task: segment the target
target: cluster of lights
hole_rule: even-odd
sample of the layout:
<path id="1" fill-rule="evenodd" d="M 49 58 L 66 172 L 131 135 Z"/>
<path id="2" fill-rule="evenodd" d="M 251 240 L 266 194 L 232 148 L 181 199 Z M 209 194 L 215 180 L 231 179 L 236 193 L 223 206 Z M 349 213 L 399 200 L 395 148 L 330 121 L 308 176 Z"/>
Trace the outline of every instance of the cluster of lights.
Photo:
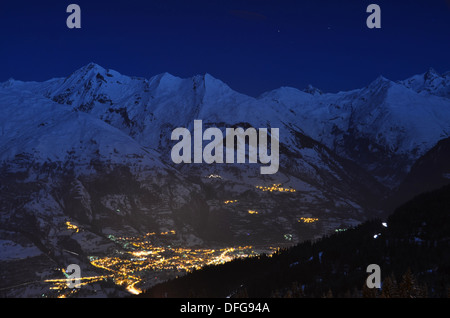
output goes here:
<path id="1" fill-rule="evenodd" d="M 195 269 L 198 269 L 206 265 L 215 265 L 222 264 L 238 257 L 247 257 L 257 255 L 250 246 L 232 248 L 214 249 L 171 248 L 167 248 L 159 246 L 149 247 L 146 243 L 145 247 L 149 250 L 133 251 L 129 253 L 134 257 L 129 258 L 125 257 L 115 257 L 91 258 L 91 264 L 98 268 L 111 272 L 114 282 L 118 285 L 126 286 L 127 290 L 131 293 L 139 294 L 141 291 L 135 286 L 143 280 L 140 273 L 149 271 L 156 272 L 160 271 L 181 273 L 186 272 L 190 272 Z"/>
<path id="2" fill-rule="evenodd" d="M 265 192 L 266 191 L 272 192 L 276 191 L 281 192 L 296 192 L 296 190 L 291 188 L 285 188 L 281 187 L 281 184 L 274 184 L 271 186 L 256 186 L 256 188 L 261 190 Z"/>
<path id="3" fill-rule="evenodd" d="M 75 225 L 68 221 L 65 223 L 67 227 L 67 229 L 72 230 L 74 230 L 77 234 L 79 231 L 79 230 L 78 226 Z"/>
<path id="4" fill-rule="evenodd" d="M 207 176 L 207 178 L 212 179 L 221 179 L 223 178 L 219 175 L 215 174 L 209 174 L 211 175 Z"/>
<path id="5" fill-rule="evenodd" d="M 319 220 L 318 219 L 318 218 L 305 217 L 301 217 L 298 221 L 298 222 L 309 223 L 313 223 Z"/>
<path id="6" fill-rule="evenodd" d="M 258 212 L 254 210 L 248 210 L 248 213 L 251 214 L 258 214 Z"/>
<path id="7" fill-rule="evenodd" d="M 44 281 L 44 282 L 53 284 L 49 289 L 59 292 L 58 298 L 66 298 L 78 292 L 81 287 L 90 284 L 95 283 L 102 280 L 106 280 L 108 278 L 113 276 L 111 275 L 104 275 L 100 276 L 95 276 L 83 277 L 79 278 L 79 283 L 75 285 L 73 289 L 68 289 L 68 284 L 73 282 L 73 278 L 55 279 L 48 279 Z M 64 274 L 64 269 L 63 272 Z"/>
<path id="8" fill-rule="evenodd" d="M 160 235 L 174 235 L 177 233 L 173 230 L 169 231 L 161 232 Z"/>
<path id="9" fill-rule="evenodd" d="M 238 200 L 228 200 L 224 201 L 224 204 L 230 204 L 238 202 Z"/>
<path id="10" fill-rule="evenodd" d="M 135 237 L 131 236 L 127 237 L 126 236 L 122 237 L 115 237 L 111 235 L 108 238 L 116 242 L 121 241 L 125 241 L 130 242 L 130 241 L 134 242 L 138 241 L 142 241 L 151 236 L 159 235 L 163 236 L 168 235 L 175 235 L 177 231 L 173 230 L 169 230 L 171 231 L 166 231 L 158 233 L 154 232 L 149 232 L 144 235 L 140 237 Z"/>
<path id="11" fill-rule="evenodd" d="M 100 257 L 96 256 L 90 256 L 89 259 L 92 265 L 106 272 L 103 276 L 80 277 L 80 286 L 94 283 L 102 280 L 111 279 L 116 284 L 125 287 L 127 291 L 133 294 L 138 294 L 142 292 L 137 286 L 140 283 L 149 279 L 149 273 L 154 273 L 157 280 L 157 272 L 164 272 L 166 276 L 171 276 L 175 277 L 180 275 L 208 265 L 216 265 L 225 263 L 237 258 L 244 258 L 254 256 L 259 256 L 258 252 L 254 251 L 252 246 L 242 246 L 217 249 L 172 247 L 170 246 L 156 246 L 151 240 L 156 233 L 152 232 L 138 237 L 117 237 L 110 235 L 109 238 L 119 244 L 126 249 L 126 252 L 118 252 L 113 256 Z M 67 285 L 69 279 L 65 278 L 63 279 L 52 279 L 45 281 L 53 284 L 52 290 L 56 290 L 60 293 L 58 297 L 68 297 L 79 289 L 69 289 Z M 162 232 L 161 235 L 175 234 L 175 231 Z M 253 213 L 258 212 L 249 210 Z"/>

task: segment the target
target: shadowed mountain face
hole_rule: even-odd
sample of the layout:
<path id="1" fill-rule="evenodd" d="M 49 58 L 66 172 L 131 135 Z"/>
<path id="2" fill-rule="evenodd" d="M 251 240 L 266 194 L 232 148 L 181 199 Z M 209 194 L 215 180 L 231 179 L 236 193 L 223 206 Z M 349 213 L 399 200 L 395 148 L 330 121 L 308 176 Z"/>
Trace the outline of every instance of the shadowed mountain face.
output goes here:
<path id="1" fill-rule="evenodd" d="M 417 160 L 450 132 L 449 76 L 430 72 L 396 83 L 380 77 L 363 89 L 329 95 L 309 86 L 305 91 L 284 87 L 254 98 L 235 92 L 224 83 L 208 74 L 182 79 L 166 73 L 148 79 L 129 77 L 92 63 L 68 76 L 39 83 L 10 80 L 0 85 L 0 129 L 1 191 L 0 238 L 2 242 L 2 259 L 10 264 L 32 260 L 45 276 L 49 267 L 63 265 L 72 260 L 93 271 L 88 255 L 108 255 L 117 248 L 117 242 L 110 237 L 142 236 L 147 233 L 174 233 L 164 242 L 181 246 L 228 246 L 240 244 L 275 246 L 316 238 L 339 229 L 353 226 L 383 213 L 381 206 L 389 191 L 399 185 Z M 171 132 L 178 127 L 185 127 L 193 133 L 194 120 L 203 120 L 203 130 L 215 126 L 224 132 L 228 128 L 279 128 L 280 166 L 277 174 L 265 175 L 260 173 L 261 163 L 174 164 L 169 154 L 176 141 L 171 140 Z M 67 223 L 77 225 L 81 230 L 73 233 Z M 5 285 L 14 285 L 19 280 L 11 278 Z"/>
<path id="2" fill-rule="evenodd" d="M 391 206 L 403 202 L 404 202 L 421 193 L 431 191 L 439 187 L 446 185 L 450 183 L 450 138 L 446 138 L 438 142 L 436 146 L 435 146 L 419 159 L 415 163 L 412 167 L 410 172 L 400 185 L 398 189 L 391 198 Z"/>

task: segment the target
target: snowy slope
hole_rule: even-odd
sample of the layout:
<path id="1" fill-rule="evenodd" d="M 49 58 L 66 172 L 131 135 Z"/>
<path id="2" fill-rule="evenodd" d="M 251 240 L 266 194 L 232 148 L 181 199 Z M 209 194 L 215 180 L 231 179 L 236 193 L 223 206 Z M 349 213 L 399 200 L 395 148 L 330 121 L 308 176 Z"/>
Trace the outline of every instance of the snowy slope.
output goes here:
<path id="1" fill-rule="evenodd" d="M 208 74 L 183 79 L 164 73 L 148 79 L 125 76 L 91 62 L 64 79 L 55 79 L 42 83 L 10 81 L 2 84 L 3 89 L 26 92 L 49 99 L 59 104 L 73 116 L 79 116 L 78 121 L 84 121 L 83 113 L 90 114 L 85 118 L 96 118 L 106 123 L 105 129 L 117 129 L 124 133 L 114 144 L 135 148 L 132 152 L 142 157 L 141 147 L 156 149 L 160 152 L 164 161 L 170 164 L 169 152 L 173 143 L 170 139 L 171 131 L 177 127 L 186 127 L 192 130 L 194 119 L 202 119 L 205 127 L 215 126 L 223 129 L 234 126 L 272 127 L 279 128 L 281 147 L 290 151 L 289 163 L 295 157 L 295 166 L 307 168 L 312 165 L 328 171 L 333 175 L 338 176 L 340 171 L 331 171 L 326 157 L 315 149 L 306 147 L 299 142 L 299 135 L 307 136 L 324 145 L 338 155 L 354 162 L 387 186 L 392 187 L 397 186 L 416 160 L 450 132 L 450 112 L 449 101 L 442 93 L 448 89 L 448 75 L 438 75 L 434 70 L 396 83 L 380 77 L 364 88 L 335 94 L 325 94 L 315 87 L 309 87 L 303 91 L 287 87 L 283 87 L 254 98 L 236 92 L 224 83 Z M 107 140 L 99 140 L 99 145 L 107 148 L 91 150 L 114 157 Z M 65 144 L 65 152 L 71 149 L 64 141 L 54 139 L 51 143 L 57 145 Z M 40 143 L 30 139 L 29 144 L 36 148 Z M 314 156 L 302 155 L 302 151 L 315 152 Z M 316 180 L 318 173 L 311 172 L 308 177 Z M 73 135 L 71 140 L 77 140 L 80 136 Z M 10 155 L 14 153 L 14 147 L 9 148 Z"/>
<path id="2" fill-rule="evenodd" d="M 75 263 L 89 269 L 88 253 L 105 253 L 114 248 L 113 244 L 106 235 L 130 235 L 149 230 L 167 231 L 173 229 L 174 220 L 170 210 L 185 207 L 199 190 L 176 170 L 162 162 L 159 153 L 140 144 L 123 131 L 89 114 L 64 107 L 48 98 L 48 94 L 54 87 L 62 84 L 65 79 L 55 79 L 44 83 L 24 82 L 11 80 L 0 85 L 0 238 L 1 245 L 0 262 L 8 277 L 3 281 L 6 286 L 19 285 L 25 281 L 41 281 L 53 274 L 50 268 L 63 264 Z M 67 222 L 77 224 L 83 232 L 75 236 L 67 227 Z M 40 287 L 29 293 L 34 296 L 43 294 Z M 15 269 L 21 261 L 21 271 Z M 22 288 L 26 289 L 28 285 L 24 284 Z"/>
<path id="3" fill-rule="evenodd" d="M 224 83 L 208 74 L 182 79 L 166 73 L 155 76 L 148 80 L 128 77 L 91 63 L 70 75 L 45 95 L 69 109 L 87 113 L 110 124 L 128 134 L 142 145 L 154 148 L 161 152 L 164 161 L 171 162 L 169 154 L 174 142 L 170 140 L 171 132 L 178 127 L 186 127 L 192 131 L 194 119 L 202 119 L 205 127 L 218 127 L 222 129 L 236 126 L 262 128 L 279 128 L 282 147 L 285 154 L 281 156 L 282 172 L 301 179 L 302 189 L 309 183 L 308 190 L 335 191 L 328 184 L 339 180 L 349 187 L 355 181 L 352 175 L 357 168 L 345 170 L 339 158 L 333 153 L 303 136 L 305 122 L 299 121 L 296 111 L 286 104 L 299 102 L 312 105 L 319 94 L 316 89 L 310 88 L 310 93 L 302 92 L 288 87 L 267 94 L 260 98 L 253 98 L 236 92 Z M 258 171 L 247 166 L 234 165 L 240 171 L 232 176 L 253 186 L 259 181 L 249 179 L 260 176 Z M 210 170 L 226 175 L 229 171 L 229 167 L 225 165 L 219 167 L 203 165 L 201 170 Z M 278 183 L 291 178 L 279 174 L 271 181 Z M 184 173 L 193 174 L 196 167 L 182 167 Z"/>
<path id="4" fill-rule="evenodd" d="M 416 75 L 404 80 L 398 82 L 406 87 L 411 89 L 418 93 L 425 95 L 433 95 L 450 98 L 450 72 L 445 73 L 441 75 L 432 68 L 431 68 L 426 72 L 422 74 Z"/>
<path id="5" fill-rule="evenodd" d="M 164 166 L 159 160 L 156 152 L 145 149 L 126 134 L 100 120 L 81 112 L 73 112 L 41 96 L 20 91 L 20 98 L 8 91 L 0 90 L 0 119 L 1 123 L 0 160 L 5 161 L 11 160 L 20 154 L 30 154 L 35 161 L 42 162 L 48 161 L 53 162 L 64 162 L 70 159 L 78 168 L 89 166 L 91 160 L 95 158 L 111 164 L 126 164 L 132 167 L 136 165 L 137 158 L 143 161 L 143 165 L 157 169 L 164 170 Z"/>
<path id="6" fill-rule="evenodd" d="M 277 226 L 283 232 L 275 234 L 282 238 L 285 232 L 291 231 L 299 215 L 316 211 L 327 219 L 317 234 L 327 231 L 344 222 L 351 224 L 364 220 L 372 213 L 374 200 L 383 194 L 383 187 L 355 163 L 340 156 L 305 133 L 307 123 L 299 120 L 299 111 L 288 103 L 302 103 L 313 106 L 316 97 L 327 96 L 310 87 L 307 93 L 286 87 L 256 99 L 236 92 L 229 86 L 208 74 L 183 79 L 164 73 L 148 79 L 129 77 L 90 62 L 66 78 L 53 79 L 42 83 L 11 81 L 2 84 L 1 96 L 4 139 L 0 145 L 2 160 L 7 163 L 8 174 L 20 158 L 20 166 L 33 163 L 57 165 L 62 174 L 67 174 L 67 168 L 75 169 L 77 175 L 91 175 L 101 183 L 117 167 L 129 168 L 135 179 L 146 184 L 147 189 L 159 189 L 160 193 L 154 193 L 165 205 L 162 210 L 193 209 L 194 214 L 179 214 L 177 222 L 194 226 L 199 231 L 205 231 L 205 227 L 213 227 L 208 233 L 214 237 L 214 226 L 205 224 L 199 211 L 210 209 L 209 223 L 217 217 L 214 206 L 227 197 L 240 197 L 250 208 L 264 210 L 270 218 L 261 220 L 260 230 Z M 195 119 L 202 119 L 205 127 L 218 127 L 224 129 L 230 127 L 280 128 L 280 168 L 278 174 L 262 176 L 258 164 L 175 165 L 171 162 L 170 151 L 174 143 L 170 138 L 172 130 L 177 127 L 192 128 Z M 84 214 L 73 213 L 84 220 L 95 220 L 92 201 L 111 207 L 110 199 L 124 193 L 106 193 L 99 197 L 94 196 L 86 181 L 81 183 L 83 202 L 77 202 Z M 255 186 L 268 186 L 279 184 L 298 191 L 297 195 L 286 201 L 283 197 L 264 195 Z M 247 224 L 236 217 L 237 228 L 226 235 L 248 232 Z M 79 180 L 70 180 L 70 190 L 77 198 Z M 221 175 L 220 181 L 211 182 L 204 177 L 212 174 Z M 159 223 L 174 223 L 172 215 L 168 219 Z M 199 197 L 195 195 L 202 187 L 204 192 Z M 148 207 L 139 204 L 141 209 L 150 211 Z M 196 206 L 206 200 L 201 210 Z M 248 211 L 241 207 L 237 214 Z M 132 182 L 128 177 L 120 182 Z"/>
<path id="7" fill-rule="evenodd" d="M 361 89 L 333 94 L 312 95 L 308 98 L 304 97 L 301 91 L 283 88 L 267 93 L 262 96 L 267 102 L 274 100 L 291 110 L 295 115 L 295 121 L 301 128 L 303 132 L 334 150 L 339 154 L 356 162 L 385 184 L 389 186 L 396 186 L 406 174 L 414 162 L 441 139 L 447 137 L 450 133 L 450 100 L 444 97 L 418 92 L 400 83 L 395 83 L 380 76 L 369 85 Z"/>
<path id="8" fill-rule="evenodd" d="M 450 133 L 450 100 L 448 96 L 448 74 L 440 75 L 432 71 L 395 83 L 381 76 L 364 88 L 333 94 L 325 93 L 311 86 L 302 91 L 294 88 L 282 87 L 255 98 L 233 91 L 228 85 L 208 74 L 183 79 L 164 72 L 149 79 L 133 77 L 90 63 L 64 78 L 57 78 L 42 82 L 26 82 L 11 80 L 0 84 L 0 236 L 4 261 L 29 257 L 38 262 L 50 254 L 51 262 L 67 262 L 74 254 L 67 255 L 67 247 L 76 248 L 79 256 L 94 252 L 107 253 L 112 244 L 107 235 L 135 235 L 150 232 L 175 231 L 174 242 L 179 245 L 212 244 L 276 244 L 316 238 L 340 228 L 355 225 L 380 213 L 379 205 L 389 190 L 399 184 L 417 159 Z M 280 128 L 280 169 L 275 175 L 260 175 L 260 164 L 174 164 L 169 156 L 172 147 L 171 132 L 179 126 L 192 130 L 195 119 L 202 119 L 204 128 L 217 127 L 223 130 L 230 127 Z M 66 221 L 78 224 L 84 230 L 76 236 L 67 229 Z M 265 192 L 260 189 L 279 184 L 289 193 Z M 311 225 L 299 224 L 300 217 L 313 217 L 321 220 Z M 46 269 L 49 261 L 40 264 Z M 87 262 L 82 256 L 78 262 Z"/>

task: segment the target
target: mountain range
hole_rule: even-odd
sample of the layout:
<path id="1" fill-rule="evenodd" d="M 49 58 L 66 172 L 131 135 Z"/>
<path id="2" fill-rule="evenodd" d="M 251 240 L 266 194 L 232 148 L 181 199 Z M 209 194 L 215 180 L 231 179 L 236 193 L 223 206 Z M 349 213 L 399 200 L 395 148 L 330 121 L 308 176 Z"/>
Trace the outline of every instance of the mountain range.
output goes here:
<path id="1" fill-rule="evenodd" d="M 447 146 L 450 135 L 450 73 L 439 74 L 432 69 L 402 81 L 391 81 L 381 76 L 365 87 L 345 92 L 325 93 L 311 86 L 303 90 L 284 87 L 253 97 L 238 93 L 208 73 L 183 79 L 166 73 L 148 79 L 124 75 L 91 62 L 65 78 L 57 78 L 42 82 L 24 82 L 11 79 L 0 84 L 0 192 L 0 236 L 1 264 L 9 270 L 3 288 L 50 275 L 52 268 L 73 261 L 92 271 L 87 256 L 105 254 L 117 248 L 110 236 L 130 236 L 153 232 L 175 231 L 170 243 L 181 246 L 282 245 L 318 238 L 335 230 L 354 226 L 374 217 L 385 217 L 390 210 L 396 194 L 405 201 L 423 189 L 423 179 L 431 175 L 421 172 L 433 168 L 436 178 L 428 178 L 427 190 L 446 184 L 450 177 Z M 174 164 L 169 156 L 174 143 L 170 133 L 179 126 L 192 130 L 195 119 L 201 119 L 206 127 L 280 128 L 280 169 L 275 175 L 260 175 L 258 164 Z M 75 234 L 67 230 L 67 221 L 83 229 Z M 302 224 L 302 218 L 314 218 L 313 224 Z M 24 275 L 24 268 L 37 268 Z"/>

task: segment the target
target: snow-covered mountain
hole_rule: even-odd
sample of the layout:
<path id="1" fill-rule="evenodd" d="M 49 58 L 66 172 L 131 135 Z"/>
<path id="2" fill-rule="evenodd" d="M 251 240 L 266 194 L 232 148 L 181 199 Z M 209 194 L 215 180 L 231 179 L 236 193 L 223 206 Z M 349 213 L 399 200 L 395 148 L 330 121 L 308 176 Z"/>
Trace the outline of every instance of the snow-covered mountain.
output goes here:
<path id="1" fill-rule="evenodd" d="M 212 174 L 220 175 L 222 181 L 217 184 L 208 183 L 209 187 L 222 187 L 226 184 L 225 189 L 215 189 L 214 193 L 221 193 L 220 199 L 230 190 L 229 196 L 234 197 L 246 191 L 255 192 L 255 187 L 282 184 L 307 194 L 307 198 L 300 200 L 300 207 L 294 214 L 309 213 L 311 206 L 327 211 L 329 221 L 337 210 L 340 215 L 344 209 L 354 222 L 366 216 L 363 212 L 382 191 L 383 187 L 367 173 L 356 164 L 339 156 L 333 151 L 312 139 L 303 131 L 295 111 L 284 105 L 291 100 L 305 102 L 314 100 L 314 95 L 292 89 L 282 89 L 281 93 L 288 92 L 282 103 L 275 102 L 269 94 L 256 99 L 236 92 L 224 83 L 208 74 L 182 79 L 166 73 L 148 79 L 128 77 L 91 63 L 63 79 L 53 81 L 40 90 L 46 98 L 63 105 L 60 107 L 77 112 L 83 112 L 103 121 L 127 134 L 144 147 L 154 149 L 161 153 L 162 161 L 171 164 L 170 151 L 174 143 L 170 138 L 172 131 L 177 127 L 186 127 L 192 131 L 194 119 L 202 119 L 205 127 L 218 127 L 222 129 L 229 127 L 279 128 L 282 153 L 280 171 L 277 175 L 261 177 L 256 165 L 172 165 L 190 179 L 206 176 Z M 291 222 L 280 218 L 284 232 L 291 232 Z M 325 228 L 340 226 L 341 218 Z"/>
<path id="2" fill-rule="evenodd" d="M 426 94 L 415 90 L 409 87 L 402 82 L 396 83 L 380 76 L 366 87 L 348 92 L 317 95 L 305 98 L 301 93 L 293 89 L 282 88 L 263 95 L 267 103 L 271 100 L 288 108 L 295 113 L 295 121 L 305 134 L 322 143 L 340 155 L 354 161 L 364 168 L 386 186 L 393 187 L 397 186 L 415 161 L 441 139 L 446 138 L 450 133 L 450 102 L 448 98 L 441 96 L 449 89 L 445 82 L 434 90 Z"/>
<path id="3" fill-rule="evenodd" d="M 57 78 L 42 82 L 24 82 L 12 80 L 0 84 L 0 148 L 1 180 L 0 247 L 8 262 L 23 262 L 26 254 L 34 259 L 33 265 L 46 272 L 50 264 L 65 263 L 75 255 L 63 251 L 76 249 L 76 254 L 84 256 L 107 252 L 115 247 L 109 235 L 122 236 L 174 230 L 177 234 L 172 241 L 179 245 L 281 244 L 314 238 L 356 224 L 381 213 L 380 204 L 391 188 L 399 185 L 414 163 L 440 140 L 450 135 L 450 107 L 448 74 L 439 76 L 434 70 L 396 83 L 381 77 L 363 88 L 331 95 L 309 85 L 304 91 L 284 86 L 255 98 L 234 91 L 228 85 L 208 74 L 182 79 L 166 73 L 148 79 L 126 76 L 91 62 L 65 78 Z M 204 127 L 280 128 L 280 167 L 277 174 L 260 175 L 260 164 L 174 164 L 169 156 L 172 147 L 171 132 L 178 127 L 187 127 L 192 132 L 195 119 L 202 119 Z M 75 235 L 67 233 L 67 222 L 76 223 L 85 230 Z M 312 224 L 301 224 L 300 220 L 306 216 L 318 220 Z M 29 251 L 21 256 L 13 251 Z M 17 283 L 12 273 L 10 283 Z"/>
<path id="4" fill-rule="evenodd" d="M 292 88 L 284 87 L 264 94 L 256 99 L 233 91 L 224 83 L 208 74 L 185 79 L 178 78 L 166 73 L 158 75 L 148 80 L 124 76 L 112 70 L 106 70 L 95 64 L 89 64 L 65 79 L 54 81 L 46 87 L 46 96 L 57 102 L 93 115 L 130 135 L 142 145 L 165 151 L 170 143 L 168 137 L 175 126 L 192 128 L 194 119 L 201 119 L 215 125 L 222 123 L 227 124 L 247 123 L 254 127 L 277 127 L 288 130 L 281 132 L 282 141 L 289 147 L 293 147 L 291 129 L 300 132 L 323 144 L 341 156 L 357 163 L 385 185 L 392 187 L 397 186 L 415 161 L 441 139 L 450 135 L 450 112 L 448 97 L 450 90 L 448 74 L 441 76 L 431 69 L 424 74 L 414 76 L 404 81 L 393 82 L 381 76 L 364 88 L 335 94 L 325 94 L 316 88 L 309 87 L 303 91 Z"/>
<path id="5" fill-rule="evenodd" d="M 441 75 L 432 68 L 431 68 L 426 72 L 419 75 L 415 75 L 405 80 L 398 82 L 401 84 L 413 90 L 418 93 L 426 95 L 435 95 L 450 98 L 450 72 L 445 73 Z"/>

